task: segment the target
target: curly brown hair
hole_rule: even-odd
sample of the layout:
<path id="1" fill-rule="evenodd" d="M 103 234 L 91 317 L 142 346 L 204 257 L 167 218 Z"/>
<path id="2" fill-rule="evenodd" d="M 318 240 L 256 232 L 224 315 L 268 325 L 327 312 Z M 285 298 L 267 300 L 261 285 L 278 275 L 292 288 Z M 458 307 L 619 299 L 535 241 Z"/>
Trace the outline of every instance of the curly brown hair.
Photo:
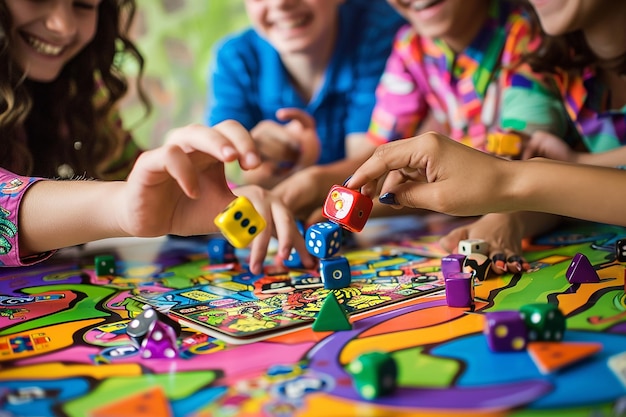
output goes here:
<path id="1" fill-rule="evenodd" d="M 138 96 L 148 114 L 150 105 L 141 87 L 144 59 L 129 37 L 129 32 L 136 10 L 135 0 L 104 0 L 99 3 L 97 30 L 93 40 L 69 62 L 65 66 L 59 76 L 53 82 L 41 83 L 27 79 L 23 72 L 9 56 L 11 17 L 4 0 L 0 0 L 0 141 L 0 166 L 18 174 L 39 176 L 52 178 L 58 176 L 57 168 L 67 163 L 77 175 L 95 178 L 106 178 L 105 169 L 121 146 L 127 133 L 122 131 L 120 123 L 113 118 L 118 101 L 128 92 L 129 84 L 121 69 L 123 58 L 129 56 L 137 62 L 139 70 L 135 82 Z M 80 151 L 76 150 L 75 142 L 81 143 Z M 1 35 L 2 27 L 5 34 Z"/>

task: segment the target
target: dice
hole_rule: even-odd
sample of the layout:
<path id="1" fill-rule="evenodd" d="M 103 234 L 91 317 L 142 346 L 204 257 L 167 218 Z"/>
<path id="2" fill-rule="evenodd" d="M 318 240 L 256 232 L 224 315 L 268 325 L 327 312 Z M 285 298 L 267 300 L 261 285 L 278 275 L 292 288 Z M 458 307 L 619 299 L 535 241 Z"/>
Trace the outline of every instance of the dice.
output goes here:
<path id="1" fill-rule="evenodd" d="M 207 249 L 209 261 L 212 264 L 221 264 L 233 262 L 237 260 L 235 253 L 235 247 L 226 239 L 222 237 L 219 237 L 211 239 L 207 242 Z"/>
<path id="2" fill-rule="evenodd" d="M 218 227 L 226 239 L 234 246 L 238 248 L 244 248 L 266 227 L 266 223 L 262 216 L 258 213 L 250 201 L 246 197 L 240 196 L 235 199 L 220 213 L 215 217 L 214 222 Z"/>
<path id="3" fill-rule="evenodd" d="M 307 251 L 312 255 L 318 258 L 329 258 L 336 254 L 341 249 L 342 236 L 341 227 L 335 223 L 329 222 L 321 222 L 311 225 L 306 231 L 305 240 Z"/>
<path id="4" fill-rule="evenodd" d="M 566 324 L 565 317 L 557 305 L 549 303 L 536 303 L 525 305 L 521 307 L 520 311 L 527 327 L 528 341 L 561 341 L 564 335 Z"/>
<path id="5" fill-rule="evenodd" d="M 156 320 L 151 325 L 148 333 L 141 343 L 140 352 L 141 357 L 148 359 L 174 359 L 178 354 L 177 336 L 174 329 L 161 321 Z"/>
<path id="6" fill-rule="evenodd" d="M 456 273 L 451 273 L 444 277 L 445 283 L 445 293 L 447 305 L 451 307 L 472 307 L 474 304 L 474 274 L 461 272 L 454 272 Z"/>
<path id="7" fill-rule="evenodd" d="M 616 241 L 615 248 L 616 260 L 621 263 L 626 262 L 626 238 L 622 238 L 624 239 L 619 239 Z"/>
<path id="8" fill-rule="evenodd" d="M 384 352 L 374 351 L 362 354 L 349 363 L 347 370 L 352 377 L 354 386 L 361 397 L 367 400 L 372 400 L 391 393 L 397 388 L 397 377 L 398 371 L 396 362 L 390 354 Z"/>
<path id="9" fill-rule="evenodd" d="M 345 257 L 339 256 L 338 257 L 326 258 L 320 260 L 320 275 L 325 289 L 337 289 L 349 287 L 351 282 L 351 272 L 348 260 Z"/>
<path id="10" fill-rule="evenodd" d="M 485 255 L 489 255 L 489 244 L 485 241 L 481 239 L 466 239 L 460 241 L 458 245 L 458 253 L 465 255 L 469 255 L 475 253 L 479 253 Z"/>
<path id="11" fill-rule="evenodd" d="M 485 320 L 484 333 L 486 337 L 489 348 L 495 352 L 504 352 L 521 351 L 527 346 L 527 328 L 522 314 L 518 311 L 508 310 L 503 311 L 487 312 L 485 315 Z"/>
<path id="12" fill-rule="evenodd" d="M 339 185 L 333 185 L 330 190 L 323 207 L 323 215 L 330 220 L 353 232 L 359 232 L 363 229 L 372 210 L 373 204 L 372 200 L 359 192 Z"/>
<path id="13" fill-rule="evenodd" d="M 94 260 L 95 271 L 97 276 L 115 275 L 116 269 L 115 259 L 113 255 L 97 255 Z"/>
<path id="14" fill-rule="evenodd" d="M 147 336 L 156 321 L 159 321 L 171 328 L 172 328 L 176 337 L 181 334 L 181 327 L 179 323 L 164 313 L 162 313 L 148 306 L 138 315 L 129 322 L 126 329 L 127 334 L 135 345 L 139 348 L 144 340 Z"/>

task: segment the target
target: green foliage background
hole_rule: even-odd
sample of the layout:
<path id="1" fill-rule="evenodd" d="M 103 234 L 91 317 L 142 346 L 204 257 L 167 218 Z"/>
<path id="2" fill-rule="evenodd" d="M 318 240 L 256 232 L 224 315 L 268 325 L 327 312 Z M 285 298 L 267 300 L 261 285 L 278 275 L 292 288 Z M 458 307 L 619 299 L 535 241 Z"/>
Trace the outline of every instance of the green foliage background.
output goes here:
<path id="1" fill-rule="evenodd" d="M 161 144 L 166 132 L 172 128 L 194 122 L 202 123 L 207 85 L 207 75 L 214 43 L 226 34 L 239 30 L 248 24 L 247 18 L 242 0 L 138 0 L 139 11 L 134 28 L 136 42 L 145 59 L 145 72 L 143 84 L 153 105 L 153 112 L 146 118 L 137 101 L 136 95 L 132 91 L 123 104 L 122 116 L 126 127 L 132 129 L 135 138 L 142 146 L 150 148 Z M 132 74 L 137 69 L 129 67 L 128 71 Z"/>

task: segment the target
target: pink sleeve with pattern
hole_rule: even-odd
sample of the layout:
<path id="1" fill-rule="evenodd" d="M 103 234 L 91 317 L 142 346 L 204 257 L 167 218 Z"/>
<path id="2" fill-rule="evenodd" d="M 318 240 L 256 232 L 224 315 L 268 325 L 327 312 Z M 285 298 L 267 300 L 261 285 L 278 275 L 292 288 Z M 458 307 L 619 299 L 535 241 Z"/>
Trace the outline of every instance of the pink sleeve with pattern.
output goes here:
<path id="1" fill-rule="evenodd" d="M 25 266 L 45 259 L 52 255 L 53 252 L 48 252 L 27 257 L 28 258 L 20 258 L 19 253 L 19 228 L 18 217 L 20 205 L 23 197 L 26 191 L 31 185 L 40 180 L 40 178 L 29 177 L 25 177 L 14 174 L 4 169 L 0 168 L 0 266 Z"/>

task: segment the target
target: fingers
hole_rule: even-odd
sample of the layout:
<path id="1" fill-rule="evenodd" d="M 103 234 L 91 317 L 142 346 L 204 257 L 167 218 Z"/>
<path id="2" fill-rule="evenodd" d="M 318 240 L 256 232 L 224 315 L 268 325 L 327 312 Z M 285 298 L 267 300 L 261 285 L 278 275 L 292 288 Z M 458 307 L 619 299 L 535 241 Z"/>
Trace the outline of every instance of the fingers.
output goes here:
<path id="1" fill-rule="evenodd" d="M 304 129 L 308 129 L 315 128 L 315 121 L 313 117 L 306 112 L 300 109 L 296 108 L 284 108 L 277 110 L 276 115 L 277 119 L 283 121 L 294 120 L 300 123 Z"/>
<path id="2" fill-rule="evenodd" d="M 256 152 L 256 147 L 246 129 L 238 123 L 233 121 L 225 121 L 211 128 L 197 124 L 189 125 L 184 127 L 171 130 L 168 134 L 166 138 L 165 146 L 178 146 L 186 153 L 191 153 L 197 151 L 210 155 L 220 161 L 227 162 L 238 160 L 240 164 L 244 169 L 248 169 L 256 167 L 260 163 L 260 159 Z"/>

